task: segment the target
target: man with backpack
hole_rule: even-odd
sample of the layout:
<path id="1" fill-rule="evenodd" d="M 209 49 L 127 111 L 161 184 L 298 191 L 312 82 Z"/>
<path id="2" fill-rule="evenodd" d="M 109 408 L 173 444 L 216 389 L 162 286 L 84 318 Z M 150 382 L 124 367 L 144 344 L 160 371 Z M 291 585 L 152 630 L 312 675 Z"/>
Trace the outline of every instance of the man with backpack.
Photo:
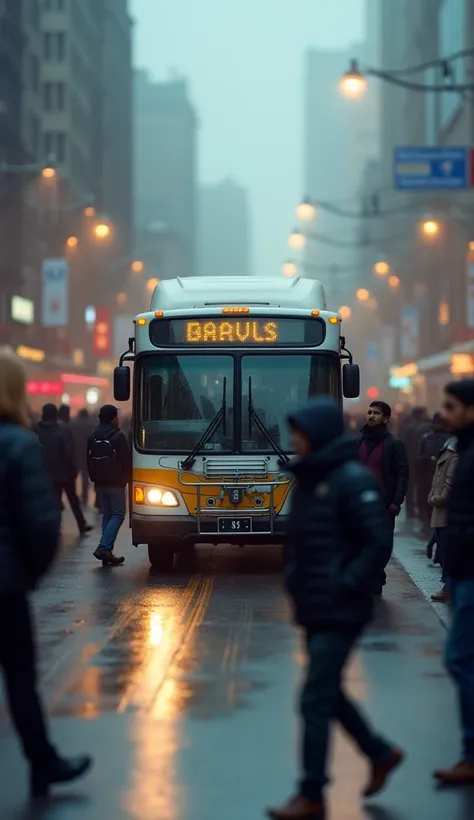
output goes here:
<path id="1" fill-rule="evenodd" d="M 118 409 L 112 405 L 104 405 L 99 412 L 99 425 L 89 440 L 87 456 L 88 469 L 91 481 L 95 484 L 102 515 L 102 537 L 93 555 L 105 565 L 116 566 L 123 564 L 125 559 L 114 555 L 115 542 L 126 515 L 126 496 L 125 489 L 130 479 L 131 467 L 130 452 L 126 437 L 119 428 Z"/>

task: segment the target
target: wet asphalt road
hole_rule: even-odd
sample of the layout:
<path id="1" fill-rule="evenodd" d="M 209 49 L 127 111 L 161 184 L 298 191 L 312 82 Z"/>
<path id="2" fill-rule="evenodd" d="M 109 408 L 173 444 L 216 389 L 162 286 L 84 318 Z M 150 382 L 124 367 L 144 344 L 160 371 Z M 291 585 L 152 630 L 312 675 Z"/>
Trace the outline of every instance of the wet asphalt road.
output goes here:
<path id="1" fill-rule="evenodd" d="M 150 575 L 145 549 L 128 547 L 128 532 L 123 530 L 120 546 L 128 558 L 125 567 L 105 571 L 93 558 L 94 537 L 78 544 L 69 535 L 54 573 L 35 596 L 40 649 L 41 684 L 51 718 L 54 738 L 63 752 L 92 751 L 97 763 L 90 777 L 62 791 L 34 812 L 26 801 L 26 770 L 2 709 L 0 724 L 0 820 L 39 818 L 70 820 L 250 820 L 261 817 L 264 806 L 285 799 L 294 787 L 297 732 L 293 709 L 303 659 L 297 634 L 289 624 L 287 606 L 281 590 L 278 549 L 199 547 L 195 567 L 177 566 L 172 574 L 160 577 Z M 437 792 L 430 775 L 435 766 L 454 763 L 460 756 L 453 689 L 442 667 L 440 655 L 444 632 L 433 610 L 397 565 L 391 566 L 387 593 L 379 608 L 377 619 L 353 659 L 348 676 L 352 693 L 363 701 L 380 729 L 407 750 L 409 758 L 385 793 L 363 808 L 358 795 L 365 776 L 365 765 L 342 736 L 336 735 L 333 752 L 334 783 L 330 793 L 332 820 L 473 820 L 474 791 Z"/>

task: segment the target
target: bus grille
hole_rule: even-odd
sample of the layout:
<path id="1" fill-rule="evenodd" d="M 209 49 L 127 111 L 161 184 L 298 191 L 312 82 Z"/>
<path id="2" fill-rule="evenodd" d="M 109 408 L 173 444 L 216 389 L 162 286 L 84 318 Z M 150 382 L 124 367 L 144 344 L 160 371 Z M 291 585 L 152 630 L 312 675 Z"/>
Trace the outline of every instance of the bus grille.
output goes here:
<path id="1" fill-rule="evenodd" d="M 235 456 L 231 457 L 208 457 L 204 463 L 204 474 L 206 478 L 227 477 L 236 478 L 245 477 L 262 477 L 264 478 L 268 476 L 268 462 L 266 458 L 256 457 Z"/>

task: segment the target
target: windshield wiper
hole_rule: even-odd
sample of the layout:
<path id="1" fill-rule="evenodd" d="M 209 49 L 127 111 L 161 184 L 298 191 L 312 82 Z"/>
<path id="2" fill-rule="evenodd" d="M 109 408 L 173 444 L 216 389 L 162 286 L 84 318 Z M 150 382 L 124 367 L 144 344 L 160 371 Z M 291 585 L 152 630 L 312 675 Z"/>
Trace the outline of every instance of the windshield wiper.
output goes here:
<path id="1" fill-rule="evenodd" d="M 222 422 L 223 428 L 223 435 L 226 436 L 226 418 L 227 414 L 226 391 L 226 376 L 223 379 L 223 388 L 222 403 L 220 408 L 204 432 L 201 438 L 197 443 L 190 454 L 186 458 L 181 465 L 183 470 L 189 470 L 193 467 L 199 452 L 212 437 Z"/>
<path id="2" fill-rule="evenodd" d="M 284 466 L 291 460 L 287 455 L 273 439 L 269 431 L 253 406 L 252 397 L 252 377 L 249 377 L 248 384 L 248 409 L 249 431 L 249 439 L 251 435 L 252 418 L 255 422 L 256 426 L 271 446 L 275 453 L 279 456 L 278 463 L 279 466 Z"/>

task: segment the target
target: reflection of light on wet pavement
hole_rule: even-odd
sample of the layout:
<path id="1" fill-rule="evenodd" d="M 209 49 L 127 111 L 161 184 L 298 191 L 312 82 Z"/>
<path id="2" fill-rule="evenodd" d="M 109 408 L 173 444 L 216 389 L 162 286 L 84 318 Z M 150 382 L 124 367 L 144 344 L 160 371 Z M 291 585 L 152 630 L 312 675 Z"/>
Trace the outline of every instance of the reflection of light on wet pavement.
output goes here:
<path id="1" fill-rule="evenodd" d="M 149 618 L 149 645 L 152 647 L 158 647 L 162 642 L 164 633 L 163 622 L 163 617 L 161 611 L 151 611 Z"/>

